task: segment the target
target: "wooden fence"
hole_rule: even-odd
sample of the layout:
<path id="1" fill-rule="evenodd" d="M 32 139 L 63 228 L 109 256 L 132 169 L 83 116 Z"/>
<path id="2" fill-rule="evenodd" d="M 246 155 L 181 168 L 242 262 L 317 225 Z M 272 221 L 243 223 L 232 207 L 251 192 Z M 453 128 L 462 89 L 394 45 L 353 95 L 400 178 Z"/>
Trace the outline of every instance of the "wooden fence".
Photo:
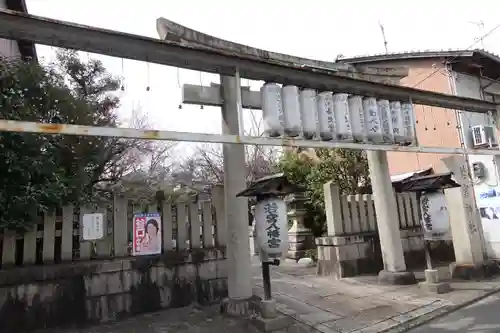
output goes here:
<path id="1" fill-rule="evenodd" d="M 160 212 L 162 217 L 162 242 L 163 252 L 175 250 L 179 251 L 200 248 L 220 247 L 227 245 L 227 238 L 224 217 L 224 200 L 222 187 L 216 187 L 212 194 L 212 201 L 170 202 L 157 202 L 153 198 L 150 204 L 137 204 L 133 200 L 118 196 L 114 197 L 112 204 L 105 207 L 86 207 L 64 206 L 54 214 L 46 214 L 40 217 L 40 222 L 35 224 L 35 228 L 23 234 L 18 234 L 6 231 L 0 234 L 0 249 L 1 267 L 6 268 L 10 266 L 21 266 L 107 258 L 129 256 L 131 250 L 133 213 Z M 82 241 L 80 237 L 81 231 L 81 220 L 84 213 L 105 213 L 105 235 L 104 239 L 93 242 Z"/>
<path id="2" fill-rule="evenodd" d="M 337 236 L 352 235 L 362 233 L 377 233 L 377 221 L 375 211 L 373 194 L 360 194 L 343 196 L 339 195 L 338 188 L 334 187 L 331 192 L 331 201 L 334 202 L 333 207 L 333 219 L 336 220 L 333 224 L 335 230 L 328 230 L 328 234 L 332 236 Z M 420 228 L 420 210 L 417 198 L 415 193 L 397 193 L 396 196 L 400 229 L 413 229 Z"/>

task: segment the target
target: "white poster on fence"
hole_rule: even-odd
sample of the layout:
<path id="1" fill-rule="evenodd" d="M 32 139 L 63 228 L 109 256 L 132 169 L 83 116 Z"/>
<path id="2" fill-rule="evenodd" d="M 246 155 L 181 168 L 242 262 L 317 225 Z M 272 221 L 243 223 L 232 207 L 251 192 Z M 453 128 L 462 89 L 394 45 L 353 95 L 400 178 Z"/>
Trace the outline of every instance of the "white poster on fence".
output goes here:
<path id="1" fill-rule="evenodd" d="M 104 214 L 100 213 L 95 213 L 91 214 L 83 214 L 82 221 L 82 239 L 85 241 L 91 241 L 98 240 L 104 238 Z"/>
<path id="2" fill-rule="evenodd" d="M 133 256 L 145 255 L 160 254 L 162 249 L 161 224 L 161 215 L 158 213 L 146 213 L 142 214 L 135 214 L 133 220 Z"/>
<path id="3" fill-rule="evenodd" d="M 476 202 L 480 213 L 484 237 L 486 241 L 495 242 L 500 242 L 500 187 L 499 187 L 482 190 L 476 190 Z"/>
<path id="4" fill-rule="evenodd" d="M 422 193 L 420 200 L 422 223 L 424 234 L 424 240 L 452 240 L 451 232 L 446 200 L 443 191 L 427 193 Z"/>

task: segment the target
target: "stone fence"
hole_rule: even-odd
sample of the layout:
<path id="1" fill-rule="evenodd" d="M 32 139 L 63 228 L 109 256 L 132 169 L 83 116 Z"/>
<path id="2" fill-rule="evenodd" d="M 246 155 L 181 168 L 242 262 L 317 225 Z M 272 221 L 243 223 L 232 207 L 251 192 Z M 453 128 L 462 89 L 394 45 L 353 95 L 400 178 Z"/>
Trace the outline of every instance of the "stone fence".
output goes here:
<path id="1" fill-rule="evenodd" d="M 339 188 L 334 184 L 330 182 L 324 185 L 325 205 L 328 233 L 327 237 L 316 238 L 316 242 L 318 254 L 318 275 L 332 275 L 338 278 L 348 277 L 368 273 L 378 273 L 383 267 L 377 228 L 377 222 L 374 205 L 373 194 L 340 196 Z M 407 265 L 413 267 L 424 264 L 425 260 L 423 234 L 420 221 L 420 210 L 417 198 L 415 193 L 396 193 L 399 219 L 399 225 L 401 232 L 401 239 Z"/>
<path id="2" fill-rule="evenodd" d="M 169 202 L 161 199 L 154 199 L 147 205 L 117 195 L 109 205 L 94 207 L 65 207 L 53 214 L 45 214 L 31 231 L 21 234 L 6 232 L 0 235 L 1 262 L 0 277 L 0 333 L 22 332 L 42 328 L 103 323 L 139 313 L 174 307 L 186 306 L 194 302 L 205 304 L 218 301 L 227 295 L 226 243 L 227 239 L 224 217 L 223 187 L 217 187 L 212 194 L 212 201 Z M 161 212 L 162 254 L 143 256 L 131 256 L 133 213 Z M 94 242 L 84 241 L 81 236 L 82 214 L 100 212 L 105 213 L 105 238 Z"/>

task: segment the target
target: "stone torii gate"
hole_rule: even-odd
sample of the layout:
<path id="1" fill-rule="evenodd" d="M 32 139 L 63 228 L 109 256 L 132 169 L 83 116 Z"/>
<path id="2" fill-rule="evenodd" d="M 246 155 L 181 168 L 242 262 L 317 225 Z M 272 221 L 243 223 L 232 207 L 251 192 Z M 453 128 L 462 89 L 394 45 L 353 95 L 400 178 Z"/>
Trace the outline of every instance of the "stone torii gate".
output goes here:
<path id="1" fill-rule="evenodd" d="M 252 286 L 248 230 L 247 198 L 236 198 L 236 193 L 245 187 L 245 154 L 243 145 L 224 145 L 225 204 L 226 210 L 225 217 L 228 228 L 228 263 L 231 270 L 228 283 L 229 301 L 225 311 L 242 314 L 249 309 L 244 301 L 252 298 Z M 242 111 L 238 108 L 251 109 L 261 109 L 261 100 L 260 91 L 251 91 L 249 87 L 241 87 L 239 78 L 220 75 L 220 85 L 213 83 L 209 86 L 183 85 L 183 103 L 197 105 L 222 107 L 222 134 L 242 134 Z M 380 279 L 385 282 L 400 284 L 416 283 L 413 273 L 407 271 L 397 223 L 380 223 L 379 231 L 384 257 L 385 269 L 380 275 Z M 391 186 L 386 185 L 391 183 L 386 152 L 367 151 L 374 193 L 378 221 L 398 221 L 397 208 Z M 271 54 L 272 57 L 295 63 L 305 63 L 311 66 L 319 66 L 336 69 L 338 75 L 398 85 L 401 79 L 409 74 L 407 68 L 389 68 L 364 66 L 359 68 L 346 64 L 327 63 L 280 54 Z M 198 45 L 261 54 L 265 51 L 219 39 L 188 28 L 160 17 L 157 21 L 157 29 L 161 39 L 177 41 L 185 45 Z"/>
<path id="2" fill-rule="evenodd" d="M 499 112 L 495 103 L 474 99 L 443 94 L 358 79 L 380 75 L 385 70 L 371 68 L 357 69 L 347 66 L 283 55 L 228 42 L 185 28 L 172 40 L 165 41 L 108 30 L 74 24 L 0 9 L 0 38 L 27 40 L 42 44 L 74 49 L 160 64 L 222 74 L 217 105 L 222 105 L 223 121 L 223 134 L 213 134 L 84 126 L 67 124 L 50 125 L 38 123 L 0 120 L 0 131 L 115 137 L 143 139 L 224 143 L 225 167 L 227 172 L 225 178 L 228 233 L 229 273 L 229 300 L 226 307 L 229 313 L 244 314 L 249 312 L 252 294 L 246 199 L 234 197 L 238 191 L 246 187 L 241 172 L 244 161 L 243 144 L 360 149 L 369 150 L 369 158 L 381 241 L 384 254 L 385 275 L 396 282 L 398 276 L 412 278 L 407 274 L 398 233 L 396 209 L 393 193 L 383 187 L 391 188 L 385 151 L 397 151 L 460 154 L 469 153 L 491 155 L 500 155 L 500 151 L 441 147 L 399 146 L 318 141 L 284 138 L 273 139 L 242 136 L 240 119 L 242 103 L 246 106 L 245 90 L 241 90 L 239 75 L 249 79 L 286 83 L 312 88 L 380 98 L 480 113 Z M 170 30 L 158 20 L 159 36 L 167 37 Z"/>

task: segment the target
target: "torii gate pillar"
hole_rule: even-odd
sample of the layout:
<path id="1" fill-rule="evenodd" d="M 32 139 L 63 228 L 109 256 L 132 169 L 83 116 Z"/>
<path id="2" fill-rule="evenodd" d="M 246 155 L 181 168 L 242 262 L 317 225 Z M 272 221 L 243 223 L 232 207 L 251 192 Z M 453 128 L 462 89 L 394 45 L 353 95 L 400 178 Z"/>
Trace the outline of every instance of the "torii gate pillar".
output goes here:
<path id="1" fill-rule="evenodd" d="M 228 299 L 223 304 L 223 310 L 229 314 L 238 315 L 245 315 L 250 313 L 251 309 L 250 299 L 252 298 L 252 276 L 248 229 L 249 224 L 248 215 L 248 199 L 243 197 L 235 197 L 239 192 L 247 187 L 246 180 L 245 146 L 240 144 L 223 144 L 224 174 L 225 219 L 228 233 L 227 255 L 228 267 Z M 222 134 L 240 135 L 240 120 L 241 90 L 239 77 L 221 76 L 221 87 L 220 91 L 222 99 Z"/>
<path id="2" fill-rule="evenodd" d="M 367 151 L 367 156 L 369 167 L 377 221 L 379 235 L 384 268 L 379 274 L 379 282 L 386 284 L 394 284 L 401 285 L 414 284 L 417 282 L 413 273 L 408 271 L 405 262 L 399 227 L 399 219 L 394 191 L 390 176 L 387 156 L 387 152 L 383 151 Z"/>

